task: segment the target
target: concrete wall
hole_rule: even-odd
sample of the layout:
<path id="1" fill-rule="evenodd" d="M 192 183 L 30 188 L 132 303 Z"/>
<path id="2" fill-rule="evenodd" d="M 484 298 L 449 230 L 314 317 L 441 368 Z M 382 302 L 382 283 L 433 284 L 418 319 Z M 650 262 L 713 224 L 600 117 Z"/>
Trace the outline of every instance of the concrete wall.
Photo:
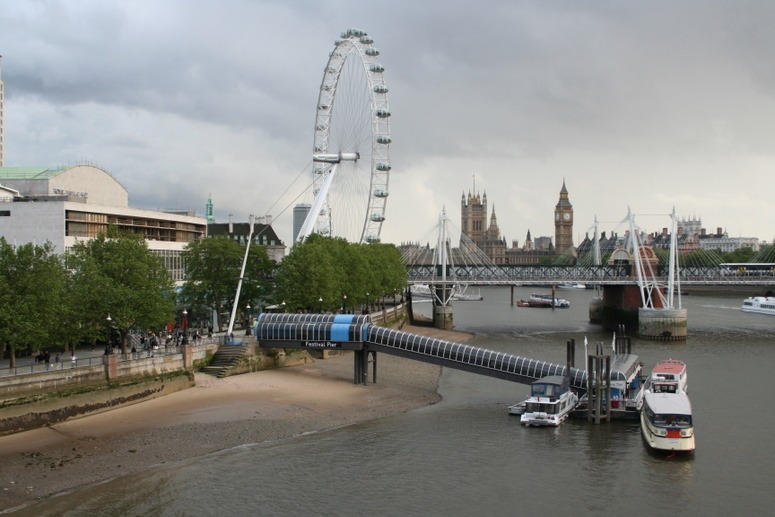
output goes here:
<path id="1" fill-rule="evenodd" d="M 122 361 L 118 361 L 118 356 L 104 356 L 104 364 L 48 371 L 34 374 L 5 377 L 0 381 L 0 435 L 17 432 L 43 426 L 141 401 L 148 400 L 194 386 L 193 362 L 204 358 L 209 350 L 217 345 L 194 347 L 187 345 L 182 353 Z"/>

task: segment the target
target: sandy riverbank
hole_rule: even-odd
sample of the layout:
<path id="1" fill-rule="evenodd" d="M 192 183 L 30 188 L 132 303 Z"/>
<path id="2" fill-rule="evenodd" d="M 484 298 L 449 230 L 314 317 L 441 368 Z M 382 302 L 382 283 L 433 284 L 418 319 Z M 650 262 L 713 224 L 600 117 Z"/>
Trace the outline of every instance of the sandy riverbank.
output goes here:
<path id="1" fill-rule="evenodd" d="M 382 354 L 378 358 L 378 384 L 362 386 L 352 384 L 353 366 L 351 353 L 336 358 L 317 361 L 313 364 L 217 379 L 204 374 L 196 374 L 196 387 L 153 400 L 47 427 L 0 438 L 0 512 L 25 503 L 95 482 L 138 472 L 153 466 L 187 459 L 249 443 L 259 443 L 334 428 L 400 413 L 439 401 L 437 390 L 440 367 Z M 459 342 L 469 340 L 470 334 L 407 326 L 404 330 Z"/>

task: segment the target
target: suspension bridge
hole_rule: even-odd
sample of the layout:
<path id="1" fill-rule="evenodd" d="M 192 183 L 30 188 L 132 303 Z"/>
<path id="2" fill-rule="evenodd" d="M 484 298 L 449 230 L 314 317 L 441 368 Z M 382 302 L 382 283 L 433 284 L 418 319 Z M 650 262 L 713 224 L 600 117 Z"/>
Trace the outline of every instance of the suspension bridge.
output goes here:
<path id="1" fill-rule="evenodd" d="M 511 286 L 514 304 L 513 288 L 517 286 L 553 286 L 565 284 L 581 284 L 598 287 L 598 295 L 590 301 L 590 321 L 602 324 L 608 328 L 616 328 L 622 324 L 636 331 L 639 336 L 650 339 L 685 340 L 687 315 L 681 301 L 681 286 L 699 285 L 710 286 L 745 286 L 764 291 L 775 287 L 775 263 L 719 263 L 711 258 L 705 263 L 696 260 L 690 265 L 680 265 L 676 211 L 669 215 L 671 223 L 669 246 L 660 249 L 647 244 L 647 234 L 637 225 L 635 214 L 628 210 L 625 236 L 620 245 L 611 251 L 606 263 L 602 262 L 600 249 L 595 247 L 587 257 L 577 257 L 570 265 L 521 265 L 495 264 L 461 232 L 459 246 L 453 246 L 449 220 L 443 212 L 439 220 L 435 246 L 406 248 L 402 254 L 407 267 L 407 283 L 428 285 L 434 304 L 434 325 L 440 328 L 452 328 L 452 300 L 469 287 L 495 285 Z M 599 244 L 596 222 L 593 243 Z"/>

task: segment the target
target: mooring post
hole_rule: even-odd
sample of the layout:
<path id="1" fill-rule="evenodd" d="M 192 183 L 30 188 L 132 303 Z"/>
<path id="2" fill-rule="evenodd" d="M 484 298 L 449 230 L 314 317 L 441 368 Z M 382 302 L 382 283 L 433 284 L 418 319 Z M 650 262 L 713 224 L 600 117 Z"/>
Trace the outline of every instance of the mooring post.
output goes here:
<path id="1" fill-rule="evenodd" d="M 370 351 L 370 353 L 372 357 L 372 381 L 375 385 L 377 382 L 377 352 L 375 351 Z"/>
<path id="2" fill-rule="evenodd" d="M 606 391 L 606 411 L 605 418 L 609 423 L 611 420 L 612 401 L 611 398 L 611 358 L 609 354 L 604 357 L 605 367 Z"/>

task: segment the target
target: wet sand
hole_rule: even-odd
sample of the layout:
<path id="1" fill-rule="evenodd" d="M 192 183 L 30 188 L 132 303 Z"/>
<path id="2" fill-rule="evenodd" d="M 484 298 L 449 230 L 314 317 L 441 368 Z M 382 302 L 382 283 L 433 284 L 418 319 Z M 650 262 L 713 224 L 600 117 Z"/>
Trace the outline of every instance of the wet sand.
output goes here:
<path id="1" fill-rule="evenodd" d="M 0 511 L 93 483 L 138 472 L 153 466 L 189 459 L 245 444 L 288 438 L 306 433 L 331 429 L 400 413 L 437 402 L 440 398 L 437 392 L 440 367 L 384 354 L 378 356 L 377 384 L 353 385 L 353 355 L 348 354 L 306 365 L 234 376 L 219 379 L 203 374 L 196 373 L 196 387 L 152 400 L 43 428 L 0 437 Z M 406 326 L 405 331 L 461 342 L 468 340 L 471 334 Z"/>

